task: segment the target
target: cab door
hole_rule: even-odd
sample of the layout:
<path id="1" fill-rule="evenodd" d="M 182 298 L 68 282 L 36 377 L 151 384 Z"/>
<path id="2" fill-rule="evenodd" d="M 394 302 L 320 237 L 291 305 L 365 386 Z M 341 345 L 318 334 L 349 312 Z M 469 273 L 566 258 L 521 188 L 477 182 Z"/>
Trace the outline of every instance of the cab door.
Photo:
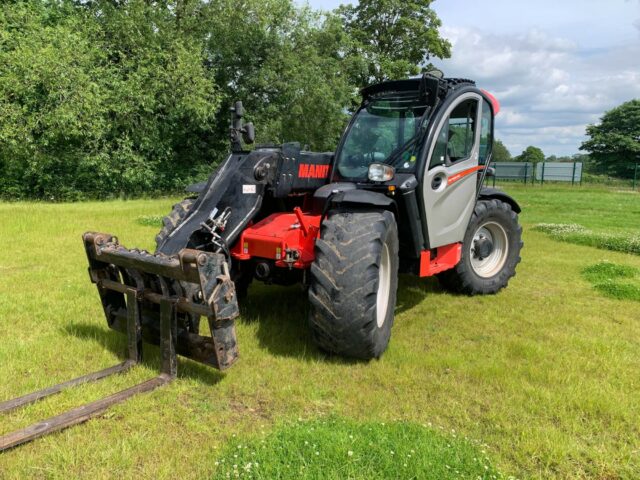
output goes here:
<path id="1" fill-rule="evenodd" d="M 427 165 L 423 182 L 423 195 L 429 242 L 429 247 L 433 248 L 462 241 L 476 202 L 477 186 L 477 171 L 482 168 L 479 164 L 480 122 L 483 98 L 476 92 L 468 92 L 460 95 L 445 111 L 435 131 L 437 136 L 431 143 L 427 158 Z"/>

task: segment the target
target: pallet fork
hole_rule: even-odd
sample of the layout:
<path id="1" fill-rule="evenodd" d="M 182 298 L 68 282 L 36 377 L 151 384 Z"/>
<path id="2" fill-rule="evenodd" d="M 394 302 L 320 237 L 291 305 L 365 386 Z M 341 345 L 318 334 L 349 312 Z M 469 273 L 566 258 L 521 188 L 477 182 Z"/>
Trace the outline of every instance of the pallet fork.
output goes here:
<path id="1" fill-rule="evenodd" d="M 172 381 L 177 376 L 177 353 L 222 370 L 232 365 L 238 356 L 233 320 L 238 316 L 238 307 L 233 283 L 230 279 L 225 257 L 221 254 L 184 249 L 176 256 L 154 255 L 144 251 L 125 249 L 113 235 L 88 232 L 83 237 L 89 262 L 90 279 L 97 285 L 109 327 L 127 334 L 127 360 L 115 366 L 79 377 L 29 394 L 0 403 L 0 413 L 7 412 L 43 399 L 71 387 L 99 380 L 118 373 L 126 372 L 142 360 L 142 340 L 159 345 L 161 353 L 161 373 L 154 378 L 101 399 L 76 408 L 0 437 L 0 452 L 49 434 L 83 422 L 100 414 L 114 404 L 120 403 L 137 394 L 147 392 Z M 202 336 L 195 332 L 201 316 L 208 317 L 212 337 Z"/>

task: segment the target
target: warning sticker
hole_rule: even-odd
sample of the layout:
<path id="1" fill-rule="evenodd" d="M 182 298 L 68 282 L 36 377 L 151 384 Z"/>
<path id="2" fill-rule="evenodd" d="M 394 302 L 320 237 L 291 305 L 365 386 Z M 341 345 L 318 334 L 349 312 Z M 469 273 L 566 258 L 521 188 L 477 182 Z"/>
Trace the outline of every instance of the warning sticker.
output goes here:
<path id="1" fill-rule="evenodd" d="M 245 194 L 255 194 L 256 192 L 256 185 L 246 184 L 244 184 L 242 188 L 242 193 Z"/>

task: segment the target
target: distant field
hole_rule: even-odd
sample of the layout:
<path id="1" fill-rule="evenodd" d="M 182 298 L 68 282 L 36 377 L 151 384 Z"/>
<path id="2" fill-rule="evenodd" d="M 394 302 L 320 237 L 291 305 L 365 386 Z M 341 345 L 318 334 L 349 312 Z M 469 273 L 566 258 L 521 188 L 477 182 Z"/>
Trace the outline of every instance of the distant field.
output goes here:
<path id="1" fill-rule="evenodd" d="M 619 189 L 596 186 L 566 186 L 557 184 L 531 185 L 524 186 L 517 183 L 506 182 L 496 185 L 511 193 L 519 199 L 524 212 L 521 220 L 529 224 L 544 223 L 576 223 L 597 231 L 616 232 L 638 232 L 640 228 L 640 192 L 627 189 Z"/>
<path id="2" fill-rule="evenodd" d="M 306 327 L 307 301 L 300 288 L 252 286 L 238 325 L 241 360 L 225 375 L 182 359 L 177 382 L 113 408 L 100 418 L 0 455 L 0 478 L 226 478 L 226 474 L 258 478 L 377 478 L 456 478 L 492 478 L 501 474 L 527 478 L 640 478 L 640 400 L 638 378 L 640 367 L 640 312 L 638 301 L 611 298 L 593 286 L 594 273 L 605 276 L 609 270 L 592 266 L 606 262 L 627 267 L 624 272 L 640 270 L 640 256 L 560 242 L 531 228 L 538 223 L 576 223 L 594 231 L 633 234 L 640 232 L 640 194 L 585 187 L 505 185 L 523 206 L 524 248 L 518 273 L 506 290 L 492 297 L 468 297 L 442 293 L 436 281 L 402 277 L 391 346 L 381 360 L 363 364 L 324 356 L 312 345 Z M 125 245 L 152 248 L 156 227 L 140 224 L 138 217 L 166 214 L 175 199 L 66 204 L 0 203 L 0 401 L 119 362 L 124 352 L 126 338 L 107 329 L 93 284 L 89 283 L 80 237 L 86 229 L 116 233 Z M 154 376 L 158 365 L 157 349 L 148 346 L 144 365 L 126 374 L 67 392 L 2 418 L 0 435 Z"/>

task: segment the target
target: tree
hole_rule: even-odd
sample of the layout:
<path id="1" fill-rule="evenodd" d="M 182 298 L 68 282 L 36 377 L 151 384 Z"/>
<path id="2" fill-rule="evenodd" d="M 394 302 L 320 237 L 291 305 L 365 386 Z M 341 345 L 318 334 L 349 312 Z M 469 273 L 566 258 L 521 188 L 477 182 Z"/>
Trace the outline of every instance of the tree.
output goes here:
<path id="1" fill-rule="evenodd" d="M 528 146 L 521 154 L 513 159 L 514 161 L 521 162 L 530 162 L 534 163 L 541 162 L 545 161 L 545 156 L 543 152 L 540 148 L 533 146 Z"/>
<path id="2" fill-rule="evenodd" d="M 438 36 L 440 21 L 430 8 L 431 0 L 362 0 L 357 7 L 342 7 L 335 13 L 321 13 L 292 0 L 37 0 L 4 2 L 0 11 L 0 198 L 81 199 L 174 192 L 197 179 L 203 179 L 228 151 L 229 106 L 236 100 L 244 101 L 248 120 L 255 122 L 258 142 L 300 141 L 315 150 L 334 150 L 360 88 L 372 80 L 402 77 L 426 68 L 429 56 L 449 57 L 450 44 Z"/>
<path id="3" fill-rule="evenodd" d="M 640 98 L 625 103 L 605 113 L 600 124 L 587 126 L 586 133 L 590 138 L 581 144 L 580 149 L 589 152 L 597 173 L 605 174 L 625 178 L 633 178 L 635 164 L 640 162 Z"/>
<path id="4" fill-rule="evenodd" d="M 71 2 L 20 2 L 0 9 L 0 194 L 14 198 L 79 199 L 87 196 L 103 197 L 175 190 L 197 173 L 201 159 L 209 156 L 208 146 L 200 141 L 202 132 L 208 128 L 219 105 L 217 89 L 207 76 L 204 53 L 191 31 L 180 26 L 170 7 L 141 0 L 132 0 L 121 5 L 107 0 L 98 0 L 77 5 Z"/>
<path id="5" fill-rule="evenodd" d="M 354 81 L 361 88 L 371 83 L 388 79 L 395 79 L 417 74 L 428 67 L 427 62 L 433 56 L 441 59 L 450 57 L 451 45 L 447 40 L 440 37 L 439 28 L 442 23 L 431 6 L 432 0 L 361 0 L 355 5 L 343 5 L 337 11 L 343 20 L 347 34 L 355 41 L 347 53 L 356 60 L 352 64 Z"/>
<path id="6" fill-rule="evenodd" d="M 341 53 L 350 41 L 338 17 L 332 14 L 321 14 L 306 8 L 295 8 L 291 0 L 245 0 L 243 9 L 237 9 L 237 0 L 222 0 L 208 3 L 203 12 L 206 28 L 210 34 L 205 46 L 210 60 L 211 73 L 223 96 L 222 107 L 214 125 L 215 137 L 220 140 L 219 150 L 227 149 L 228 108 L 234 100 L 242 99 L 247 113 L 256 125 L 258 142 L 300 141 L 314 149 L 329 150 L 334 148 L 346 121 L 345 107 L 349 105 L 356 90 L 347 71 L 348 63 L 342 57 Z"/>
<path id="7" fill-rule="evenodd" d="M 495 162 L 507 162 L 512 160 L 511 154 L 501 140 L 495 138 L 493 146 L 492 160 Z"/>
<path id="8" fill-rule="evenodd" d="M 250 119 L 256 122 L 259 141 L 279 142 L 297 140 L 323 150 L 333 149 L 347 118 L 345 111 L 357 89 L 344 69 L 340 53 L 350 41 L 336 14 L 322 15 L 307 8 L 296 8 L 291 0 L 246 0 L 240 10 L 237 1 L 180 0 L 156 2 L 144 0 L 58 0 L 17 3 L 0 8 L 0 196 L 15 198 L 75 199 L 173 191 L 210 173 L 228 149 L 228 108 L 233 100 L 244 99 Z"/>

